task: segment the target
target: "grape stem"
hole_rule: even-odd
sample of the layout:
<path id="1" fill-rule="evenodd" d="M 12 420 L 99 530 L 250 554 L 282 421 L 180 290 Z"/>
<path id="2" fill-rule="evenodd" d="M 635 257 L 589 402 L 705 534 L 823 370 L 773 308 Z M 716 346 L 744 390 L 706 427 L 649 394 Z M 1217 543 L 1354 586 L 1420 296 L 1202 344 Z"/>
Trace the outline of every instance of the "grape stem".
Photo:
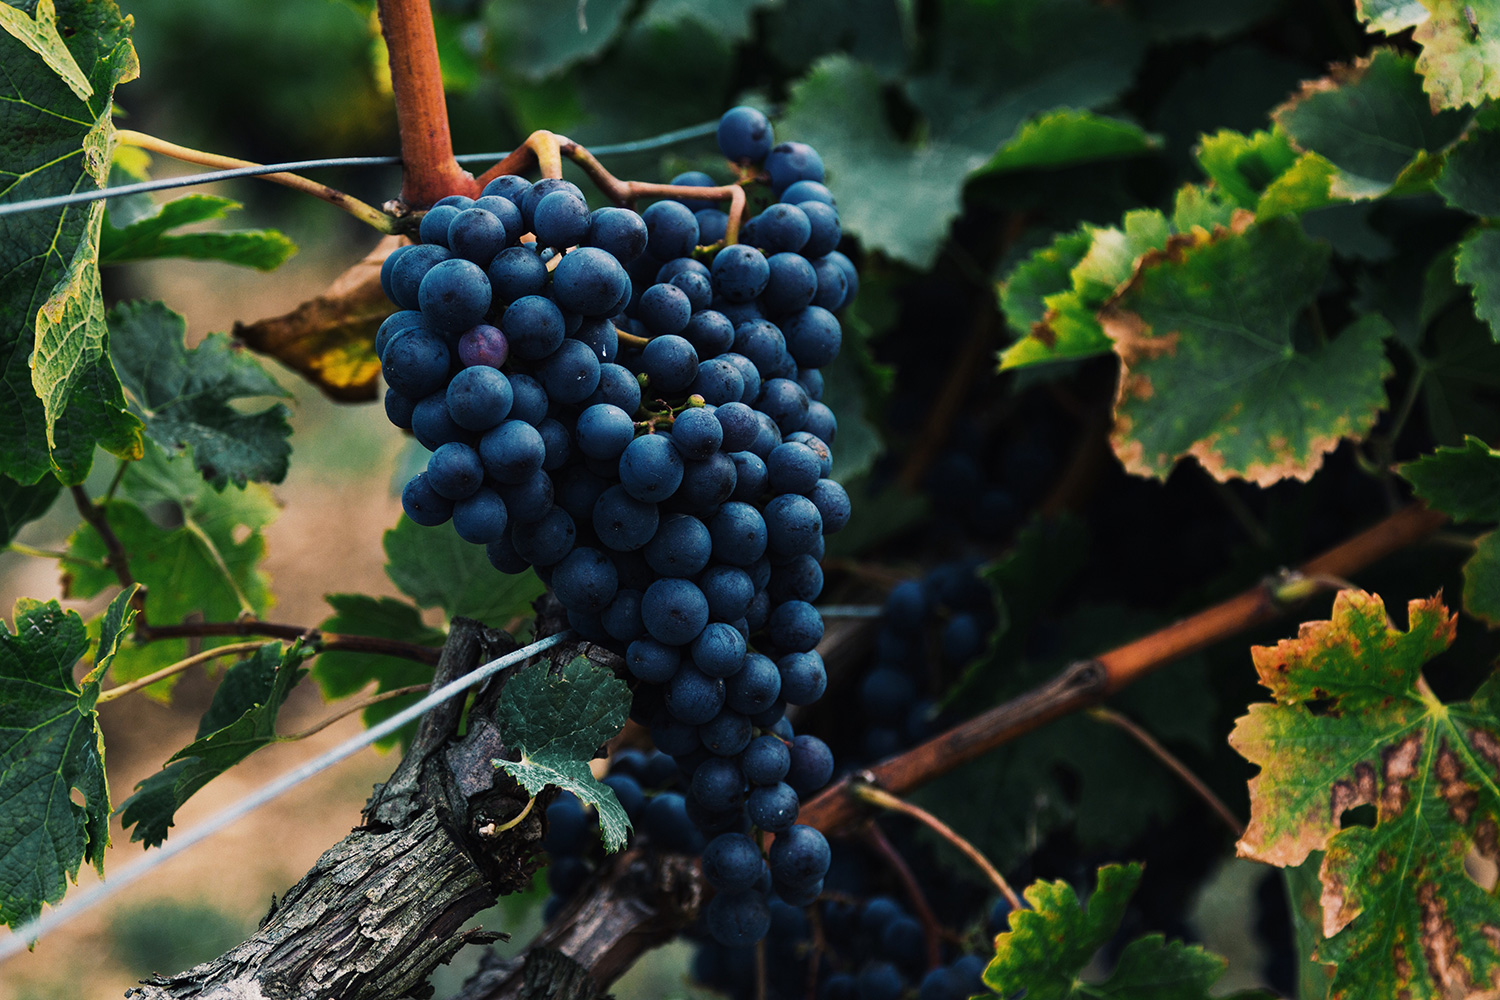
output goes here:
<path id="1" fill-rule="evenodd" d="M 314 196 L 339 208 L 383 233 L 392 233 L 397 220 L 391 215 L 332 187 L 290 172 L 263 174 L 261 178 Z M 255 167 L 260 165 L 250 161 L 190 148 L 138 131 L 122 129 L 115 134 L 123 144 L 139 148 L 185 162 L 221 168 Z"/>
<path id="2" fill-rule="evenodd" d="M 215 647 L 195 654 L 138 679 L 100 692 L 95 704 L 103 704 L 132 693 L 187 670 L 196 665 L 218 658 L 252 652 L 264 645 L 260 642 L 244 642 Z"/>
<path id="3" fill-rule="evenodd" d="M 578 165 L 603 194 L 619 205 L 630 207 L 641 197 L 683 198 L 729 201 L 728 218 L 723 245 L 736 244 L 746 204 L 745 188 L 739 183 L 719 186 L 696 186 L 620 180 L 610 173 L 588 149 L 568 138 L 540 129 L 528 137 L 524 144 L 481 175 L 476 183 L 482 187 L 498 176 L 521 173 L 536 167 L 546 177 L 561 177 L 561 159 L 568 159 Z"/>
<path id="4" fill-rule="evenodd" d="M 1227 806 L 1197 774 L 1148 732 L 1132 720 L 1120 713 L 1102 706 L 1096 706 L 1087 710 L 1087 716 L 1097 721 L 1117 727 L 1127 734 L 1161 762 L 1189 787 L 1199 798 L 1203 800 L 1234 835 L 1237 842 L 1244 834 L 1244 825 Z"/>
<path id="5" fill-rule="evenodd" d="M 861 834 L 873 851 L 889 865 L 901 883 L 923 932 L 926 947 L 928 968 L 936 968 L 942 964 L 940 926 L 911 868 L 872 819 L 861 828 Z"/>
<path id="6" fill-rule="evenodd" d="M 278 742 L 290 742 L 302 740 L 312 736 L 333 724 L 350 715 L 382 702 L 399 697 L 430 691 L 431 685 L 421 684 L 397 688 L 364 698 L 343 707 L 339 710 L 310 727 L 295 733 L 277 737 Z"/>
<path id="7" fill-rule="evenodd" d="M 403 174 L 401 198 L 407 207 L 423 208 L 448 195 L 478 196 L 480 184 L 454 158 L 434 25 L 429 0 L 378 0 L 378 19 L 387 48 L 401 147 Z"/>
<path id="8" fill-rule="evenodd" d="M 874 776 L 865 771 L 850 787 L 851 794 L 860 801 L 909 816 L 925 825 L 951 844 L 980 869 L 1016 911 L 1024 908 L 1024 903 L 997 868 L 970 842 L 933 814 L 888 792 L 874 784 Z"/>

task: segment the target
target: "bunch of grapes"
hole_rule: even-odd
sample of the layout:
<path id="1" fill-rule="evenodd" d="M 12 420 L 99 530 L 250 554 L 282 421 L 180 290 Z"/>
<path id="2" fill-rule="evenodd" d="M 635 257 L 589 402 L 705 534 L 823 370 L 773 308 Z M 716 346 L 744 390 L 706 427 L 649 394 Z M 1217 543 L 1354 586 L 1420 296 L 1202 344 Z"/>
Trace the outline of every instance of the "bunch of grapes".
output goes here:
<path id="1" fill-rule="evenodd" d="M 848 522 L 850 499 L 830 475 L 837 423 L 822 397 L 821 368 L 837 357 L 843 334 L 835 313 L 855 295 L 858 277 L 837 246 L 842 232 L 817 152 L 802 143 L 774 144 L 770 122 L 757 110 L 741 106 L 725 114 L 717 130 L 721 150 L 770 199 L 742 228 L 743 242 L 725 243 L 729 217 L 711 203 L 661 199 L 640 212 L 611 206 L 590 211 L 579 188 L 564 180 L 499 176 L 476 198 L 444 197 L 420 220 L 420 243 L 394 251 L 382 268 L 382 287 L 400 309 L 382 325 L 375 344 L 387 382 L 386 413 L 432 452 L 426 468 L 404 487 L 402 503 L 411 520 L 433 527 L 448 522 L 504 573 L 537 569 L 582 637 L 620 649 L 637 684 L 633 714 L 690 779 L 682 808 L 705 839 L 703 870 L 717 892 L 705 914 L 715 939 L 742 946 L 763 938 L 770 923 L 769 896 L 804 906 L 820 893 L 830 851 L 821 832 L 796 822 L 801 797 L 827 783 L 834 764 L 825 744 L 782 726 L 785 707 L 816 701 L 827 682 L 816 650 L 824 625 L 812 602 L 821 594 L 824 536 Z M 712 179 L 696 173 L 677 177 L 676 184 L 708 187 Z M 766 859 L 752 828 L 775 835 Z"/>

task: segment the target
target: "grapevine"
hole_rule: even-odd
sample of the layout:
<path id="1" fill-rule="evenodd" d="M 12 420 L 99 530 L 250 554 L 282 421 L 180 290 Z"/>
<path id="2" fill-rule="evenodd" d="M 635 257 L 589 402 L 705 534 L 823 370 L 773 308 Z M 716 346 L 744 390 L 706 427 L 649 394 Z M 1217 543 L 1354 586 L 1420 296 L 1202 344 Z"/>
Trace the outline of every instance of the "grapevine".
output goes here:
<path id="1" fill-rule="evenodd" d="M 853 1000 L 1482 997 L 1500 985 L 1495 624 L 1500 623 L 1500 264 L 1495 11 L 1441 0 L 1337 10 L 1249 0 L 1209 11 L 1166 2 L 754 1 L 279 0 L 266 11 L 171 0 L 0 0 L 0 536 L 0 579 L 23 591 L 0 638 L 0 962 L 17 1000 L 124 990 L 134 1000 L 214 997 Z M 162 868 L 185 854 L 212 871 L 211 899 Z M 359 756 L 380 770 L 353 790 L 333 770 Z M 212 856 L 239 835 L 233 869 Z"/>

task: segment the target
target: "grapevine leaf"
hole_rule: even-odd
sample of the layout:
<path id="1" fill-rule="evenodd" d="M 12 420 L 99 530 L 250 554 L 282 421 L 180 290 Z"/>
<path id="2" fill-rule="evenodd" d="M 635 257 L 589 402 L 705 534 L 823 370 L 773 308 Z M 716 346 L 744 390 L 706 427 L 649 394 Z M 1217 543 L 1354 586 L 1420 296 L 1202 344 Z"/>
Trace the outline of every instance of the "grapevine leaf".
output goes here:
<path id="1" fill-rule="evenodd" d="M 510 773 L 533 797 L 550 785 L 569 791 L 597 809 L 607 851 L 612 852 L 623 846 L 630 829 L 629 819 L 611 789 L 594 778 L 588 764 L 599 748 L 622 729 L 628 714 L 631 697 L 628 686 L 608 670 L 578 656 L 556 675 L 541 667 L 524 670 L 509 680 L 502 690 L 495 717 L 506 747 L 520 752 L 520 761 L 496 760 L 494 764 Z"/>
<path id="2" fill-rule="evenodd" d="M 1274 219 L 1257 225 L 1241 220 L 1233 229 L 1185 234 L 1142 262 L 1130 283 L 1100 315 L 1122 362 L 1111 441 L 1117 456 L 1132 474 L 1165 478 L 1179 457 L 1191 454 L 1218 480 L 1240 477 L 1265 486 L 1286 478 L 1309 479 L 1339 440 L 1368 432 L 1385 400 L 1382 382 L 1390 370 L 1381 343 L 1390 326 L 1378 316 L 1363 317 L 1325 345 L 1299 351 L 1292 338 L 1297 317 L 1313 302 L 1327 264 L 1328 250 L 1307 240 L 1294 220 Z"/>
<path id="3" fill-rule="evenodd" d="M 1427 420 L 1436 441 L 1448 445 L 1461 445 L 1465 435 L 1471 433 L 1485 440 L 1500 440 L 1500 416 L 1493 405 L 1493 391 L 1500 386 L 1500 344 L 1496 343 L 1489 327 L 1474 317 L 1471 310 L 1447 310 L 1435 319 L 1428 336 L 1432 351 L 1422 391 Z"/>
<path id="4" fill-rule="evenodd" d="M 0 3 L 0 28 L 17 39 L 42 58 L 51 69 L 61 78 L 80 101 L 87 102 L 93 95 L 93 86 L 77 63 L 58 30 L 55 8 L 52 0 L 39 0 L 35 7 L 34 19 L 28 17 L 21 11 L 7 4 Z"/>
<path id="5" fill-rule="evenodd" d="M 1072 290 L 1071 273 L 1092 245 L 1092 235 L 1086 227 L 1056 236 L 1050 244 L 1033 252 L 1013 268 L 997 286 L 998 300 L 1008 326 L 1020 337 L 1027 336 L 1046 317 L 1048 296 Z"/>
<path id="6" fill-rule="evenodd" d="M 1355 0 L 1356 15 L 1370 30 L 1390 34 L 1396 33 L 1419 25 L 1429 17 L 1429 12 L 1420 0 Z"/>
<path id="7" fill-rule="evenodd" d="M 307 653 L 298 642 L 284 652 L 279 642 L 266 643 L 250 657 L 235 664 L 224 674 L 211 704 L 200 721 L 195 740 L 170 758 L 162 770 L 137 784 L 135 793 L 121 805 L 122 827 L 133 828 L 131 841 L 144 841 L 147 848 L 158 846 L 167 838 L 177 810 L 203 786 L 256 751 L 275 741 L 275 720 L 290 691 L 306 672 L 299 667 Z"/>
<path id="8" fill-rule="evenodd" d="M 272 603 L 268 580 L 257 567 L 266 550 L 261 530 L 275 518 L 278 506 L 267 489 L 257 485 L 217 492 L 207 485 L 187 458 L 170 459 L 153 446 L 142 461 L 131 464 L 121 481 L 121 498 L 105 503 L 104 513 L 124 547 L 134 579 L 147 586 L 146 612 L 149 620 L 166 623 L 183 621 L 196 614 L 207 620 L 231 620 L 244 613 L 262 617 Z M 66 597 L 90 597 L 116 585 L 114 573 L 101 567 L 107 551 L 96 530 L 83 523 L 68 540 L 68 555 L 99 565 L 68 561 L 62 585 Z M 116 658 L 116 675 L 122 680 L 135 679 L 187 656 L 186 640 L 159 640 L 143 646 L 126 646 Z M 165 695 L 176 681 L 170 678 L 146 690 Z M 222 644 L 230 638 L 203 639 L 206 645 Z M 166 517 L 166 525 L 154 520 L 148 509 Z"/>
<path id="9" fill-rule="evenodd" d="M 1280 866 L 1298 865 L 1314 850 L 1326 851 L 1321 869 L 1324 940 L 1314 957 L 1337 967 L 1329 999 L 1404 996 L 1424 1000 L 1468 993 L 1500 974 L 1500 903 L 1466 875 L 1464 860 L 1472 849 L 1494 862 L 1500 798 L 1494 779 L 1500 757 L 1500 686 L 1490 680 L 1468 703 L 1443 704 L 1421 679 L 1422 666 L 1453 643 L 1457 620 L 1437 597 L 1409 602 L 1407 632 L 1392 627 L 1380 597 L 1348 589 L 1338 593 L 1330 620 L 1304 623 L 1296 638 L 1251 650 L 1256 669 L 1275 701 L 1252 705 L 1230 736 L 1231 745 L 1262 771 L 1250 781 L 1251 822 L 1239 846 L 1240 855 Z M 1373 806 L 1373 826 L 1344 821 L 1347 810 Z"/>
<path id="10" fill-rule="evenodd" d="M 380 286 L 379 273 L 386 256 L 406 241 L 404 237 L 384 237 L 369 254 L 338 277 L 323 294 L 305 302 L 290 313 L 245 324 L 236 322 L 232 338 L 263 354 L 269 354 L 308 379 L 332 399 L 348 402 L 371 400 L 377 397 L 380 363 L 373 346 L 378 325 L 395 309 Z"/>
<path id="11" fill-rule="evenodd" d="M 1478 130 L 1469 135 L 1449 152 L 1433 186 L 1449 205 L 1481 217 L 1500 216 L 1500 180 L 1496 176 L 1500 169 L 1500 133 L 1490 130 Z"/>
<path id="12" fill-rule="evenodd" d="M 336 613 L 319 626 L 322 631 L 393 639 L 425 646 L 441 646 L 445 637 L 443 632 L 425 625 L 418 608 L 397 599 L 354 594 L 330 594 L 325 597 Z M 433 667 L 399 657 L 342 651 L 320 653 L 312 668 L 312 675 L 327 700 L 349 697 L 374 682 L 378 693 L 423 684 L 431 684 Z M 419 693 L 370 705 L 361 715 L 366 726 L 372 726 L 404 709 L 420 698 Z M 408 744 L 414 730 L 414 724 L 385 739 L 380 745 Z"/>
<path id="13" fill-rule="evenodd" d="M 1255 210 L 1262 194 L 1269 185 L 1293 166 L 1299 156 L 1281 130 L 1258 131 L 1248 135 L 1225 129 L 1203 137 L 1196 151 L 1196 158 L 1201 169 L 1238 207 Z"/>
<path id="14" fill-rule="evenodd" d="M 1066 108 L 1048 112 L 1026 123 L 978 169 L 977 174 L 1024 169 L 1051 168 L 1085 162 L 1123 158 L 1140 155 L 1159 149 L 1162 141 L 1134 123 L 1077 109 Z"/>
<path id="15" fill-rule="evenodd" d="M 835 2 L 781 3 L 767 9 L 762 16 L 763 27 L 761 38 L 780 63 L 789 67 L 804 68 L 820 56 L 833 51 L 845 52 L 858 61 L 875 69 L 887 80 L 906 74 L 915 33 L 915 10 L 909 0 L 839 0 Z"/>
<path id="16" fill-rule="evenodd" d="M 1448 514 L 1458 521 L 1500 522 L 1500 454 L 1475 437 L 1467 436 L 1461 447 L 1440 447 L 1433 453 L 1401 466 L 1399 472 L 1429 506 Z"/>
<path id="17" fill-rule="evenodd" d="M 949 0 L 941 5 L 941 22 L 932 40 L 934 69 L 907 82 L 906 94 L 926 118 L 935 137 L 944 142 L 989 153 L 1014 136 L 1027 120 L 1047 110 L 1097 108 L 1114 100 L 1131 85 L 1145 47 L 1135 22 L 1117 10 L 1078 0 L 1016 0 L 1006 3 L 977 3 L 970 0 Z"/>
<path id="18" fill-rule="evenodd" d="M 110 213 L 106 211 L 100 242 L 100 265 L 108 265 L 146 259 L 175 257 L 202 260 L 216 260 L 266 271 L 274 270 L 297 252 L 296 244 L 277 230 L 229 230 L 177 233 L 171 231 L 187 225 L 223 218 L 242 205 L 227 198 L 205 195 L 189 195 L 155 206 L 152 213 L 119 228 L 112 224 Z"/>
<path id="19" fill-rule="evenodd" d="M 1492 628 L 1500 626 L 1500 532 L 1492 532 L 1476 538 L 1476 550 L 1464 565 L 1463 603 L 1466 611 L 1483 621 Z"/>
<path id="20" fill-rule="evenodd" d="M 1441 158 L 1433 155 L 1458 138 L 1473 115 L 1467 112 L 1430 111 L 1413 59 L 1386 48 L 1350 65 L 1335 67 L 1329 77 L 1304 83 L 1299 93 L 1271 114 L 1298 150 L 1317 152 L 1339 169 L 1331 181 L 1330 193 L 1339 198 L 1375 198 L 1397 189 L 1421 186 L 1441 165 Z"/>
<path id="21" fill-rule="evenodd" d="M 752 32 L 752 16 L 759 9 L 776 4 L 779 0 L 653 0 L 642 16 L 643 22 L 654 27 L 675 25 L 684 20 L 696 22 L 727 41 L 738 42 L 748 38 Z"/>
<path id="22" fill-rule="evenodd" d="M 483 16 L 501 46 L 495 62 L 527 80 L 538 81 L 554 75 L 601 52 L 618 34 L 630 5 L 628 0 L 590 0 L 583 8 L 574 3 L 536 3 L 529 0 L 487 0 Z"/>
<path id="23" fill-rule="evenodd" d="M 219 490 L 230 481 L 241 487 L 249 480 L 279 482 L 285 477 L 291 449 L 287 407 L 279 403 L 260 411 L 247 413 L 232 406 L 230 401 L 256 397 L 288 395 L 256 360 L 222 334 L 212 334 L 194 349 L 185 348 L 185 319 L 159 302 L 137 302 L 118 305 L 109 314 L 113 351 L 120 376 L 150 437 L 165 450 L 190 448 L 197 468 Z"/>
<path id="24" fill-rule="evenodd" d="M 489 562 L 483 548 L 463 541 L 450 529 L 437 530 L 420 526 L 403 516 L 396 526 L 384 533 L 383 545 L 387 556 L 386 573 L 395 585 L 421 607 L 441 607 L 449 617 L 466 616 L 496 627 L 504 627 L 510 619 L 529 612 L 531 602 L 546 589 L 532 570 L 516 575 L 499 574 Z"/>
<path id="25" fill-rule="evenodd" d="M 1433 110 L 1481 104 L 1485 99 L 1500 96 L 1500 0 L 1421 0 L 1431 15 L 1415 27 L 1411 40 L 1422 49 L 1416 63 Z"/>
<path id="26" fill-rule="evenodd" d="M 1494 339 L 1500 343 L 1500 231 L 1480 228 L 1473 231 L 1459 243 L 1455 272 L 1459 281 L 1471 286 L 1476 316 L 1487 324 Z"/>
<path id="27" fill-rule="evenodd" d="M 1255 209 L 1258 218 L 1265 219 L 1280 215 L 1298 215 L 1333 203 L 1337 200 L 1332 193 L 1332 183 L 1339 170 L 1330 161 L 1316 153 L 1308 152 L 1303 154 L 1284 172 L 1264 189 Z"/>
<path id="28" fill-rule="evenodd" d="M 1082 1000 L 1086 998 L 1114 998 L 1130 1000 L 1209 1000 L 1211 986 L 1225 973 L 1227 961 L 1197 946 L 1167 941 L 1161 934 L 1150 934 L 1130 942 L 1121 953 L 1113 973 L 1101 982 L 1086 983 L 1081 976 L 1096 954 L 1116 933 L 1143 872 L 1140 864 L 1106 865 L 1098 870 L 1098 884 L 1085 909 L 1073 888 L 1064 881 L 1033 883 L 1023 894 L 1030 907 L 1010 913 L 1010 929 L 995 938 L 995 954 L 983 974 L 985 984 L 1005 998 L 1023 992 L 1028 1000 Z"/>
<path id="29" fill-rule="evenodd" d="M 1119 287 L 1129 279 L 1136 262 L 1148 252 L 1163 247 L 1172 233 L 1171 221 L 1155 210 L 1139 210 L 1127 213 L 1120 228 L 1083 226 L 1089 240 L 1087 249 L 1069 271 L 1069 286 L 1043 297 L 1044 312 L 1040 320 L 1033 323 L 1023 338 L 1001 353 L 1001 370 L 1045 362 L 1103 354 L 1110 349 L 1110 341 L 1094 314 Z M 1081 242 L 1064 247 L 1070 257 Z"/>
<path id="30" fill-rule="evenodd" d="M 140 455 L 140 426 L 128 412 L 110 361 L 97 268 L 97 244 L 103 205 L 91 203 L 0 217 L 0 443 L 0 464 L 17 482 L 30 483 L 52 470 L 66 483 L 80 483 L 90 468 L 96 444 L 126 459 Z M 81 68 L 92 95 L 82 100 L 47 60 L 12 31 L 0 32 L 0 62 L 6 69 L 0 112 L 0 200 L 14 202 L 98 187 L 107 175 L 114 132 L 110 117 L 114 87 L 138 74 L 135 53 L 128 36 L 130 24 L 112 1 L 61 0 L 56 6 L 56 27 L 74 64 Z M 13 17 L 47 19 L 35 2 L 7 5 Z"/>
<path id="31" fill-rule="evenodd" d="M 24 525 L 43 516 L 51 506 L 62 486 L 54 476 L 46 475 L 35 484 L 25 485 L 18 483 L 6 476 L 0 474 L 0 544 L 9 544 Z"/>
<path id="32" fill-rule="evenodd" d="M 846 230 L 859 236 L 863 245 L 918 268 L 928 268 L 936 257 L 951 222 L 960 212 L 963 177 L 984 161 L 987 151 L 935 141 L 909 147 L 896 138 L 887 122 L 881 80 L 873 70 L 840 54 L 822 59 L 794 88 L 777 134 L 812 143 L 822 155 L 827 171 L 827 183 L 841 204 L 841 220 Z M 901 191 L 899 202 L 863 197 L 863 191 Z"/>
<path id="33" fill-rule="evenodd" d="M 106 610 L 93 666 L 78 685 L 74 681 L 74 665 L 88 648 L 85 626 L 76 612 L 63 610 L 56 601 L 19 600 L 13 614 L 15 633 L 0 628 L 0 802 L 6 821 L 0 825 L 0 922 L 13 926 L 39 915 L 43 903 L 57 903 L 85 860 L 93 864 L 102 876 L 104 851 L 109 842 L 110 801 L 104 766 L 104 749 L 95 706 L 101 682 L 135 617 L 130 605 L 134 587 L 122 592 Z M 75 791 L 82 796 L 82 804 L 72 801 Z"/>
<path id="34" fill-rule="evenodd" d="M 1145 0 L 1138 6 L 1150 27 L 1153 40 L 1165 41 L 1204 36 L 1217 39 L 1231 36 L 1274 14 L 1281 5 L 1280 0 L 1224 0 L 1211 4 L 1200 3 L 1195 0 Z"/>

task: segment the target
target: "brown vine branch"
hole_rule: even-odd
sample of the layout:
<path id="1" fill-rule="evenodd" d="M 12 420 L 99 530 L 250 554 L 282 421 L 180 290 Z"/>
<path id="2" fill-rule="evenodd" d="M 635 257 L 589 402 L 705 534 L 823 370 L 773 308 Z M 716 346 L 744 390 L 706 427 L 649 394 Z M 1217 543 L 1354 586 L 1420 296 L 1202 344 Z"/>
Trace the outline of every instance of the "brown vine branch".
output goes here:
<path id="1" fill-rule="evenodd" d="M 1096 720 L 1119 728 L 1135 740 L 1188 786 L 1199 798 L 1203 800 L 1234 835 L 1237 840 L 1244 836 L 1244 825 L 1202 779 L 1143 728 L 1122 714 L 1101 706 L 1096 706 L 1087 710 L 1086 715 Z"/>
<path id="2" fill-rule="evenodd" d="M 1013 909 L 1022 909 L 1025 905 L 997 868 L 970 842 L 933 814 L 864 780 L 860 780 L 851 785 L 851 793 L 861 801 L 911 817 L 931 829 L 954 847 L 979 868 L 1010 904 Z"/>
<path id="3" fill-rule="evenodd" d="M 290 172 L 279 172 L 261 175 L 260 179 L 270 181 L 313 196 L 331 204 L 383 233 L 394 232 L 395 218 L 379 209 L 334 188 Z M 185 147 L 138 131 L 123 129 L 116 133 L 122 143 L 186 162 L 221 168 L 261 166 L 255 162 Z"/>
<path id="4" fill-rule="evenodd" d="M 103 704 L 127 695 L 182 672 L 196 665 L 218 658 L 255 651 L 264 644 L 260 642 L 243 642 L 212 648 L 185 658 L 138 679 L 106 690 L 99 694 L 96 703 Z"/>
<path id="5" fill-rule="evenodd" d="M 320 652 L 345 651 L 394 656 L 427 664 L 436 664 L 440 655 L 440 649 L 393 639 L 328 632 L 303 626 L 247 619 L 229 622 L 191 622 L 162 626 L 147 626 L 137 629 L 137 641 L 147 642 L 178 638 L 225 636 L 262 636 L 292 640 L 300 638 L 318 647 Z"/>
<path id="6" fill-rule="evenodd" d="M 901 883 L 923 932 L 927 953 L 928 969 L 942 965 L 940 926 L 913 871 L 873 820 L 866 823 L 861 829 L 861 834 L 870 846 L 894 872 Z"/>
<path id="7" fill-rule="evenodd" d="M 454 157 L 434 25 L 429 0 L 378 0 L 378 17 L 387 48 L 397 116 L 403 166 L 402 200 L 410 207 L 423 208 L 450 194 L 477 196 L 481 187 Z"/>
<path id="8" fill-rule="evenodd" d="M 874 782 L 897 794 L 913 789 L 1055 718 L 1086 708 L 1157 668 L 1278 616 L 1287 606 L 1276 598 L 1286 581 L 1272 577 L 1230 599 L 1093 659 L 1077 662 L 1037 688 L 994 707 L 905 752 L 871 766 Z M 1345 577 L 1433 533 L 1447 521 L 1447 517 L 1415 502 L 1304 564 L 1298 571 L 1303 577 Z M 800 820 L 828 832 L 854 823 L 860 812 L 848 777 L 830 786 L 801 809 Z"/>

